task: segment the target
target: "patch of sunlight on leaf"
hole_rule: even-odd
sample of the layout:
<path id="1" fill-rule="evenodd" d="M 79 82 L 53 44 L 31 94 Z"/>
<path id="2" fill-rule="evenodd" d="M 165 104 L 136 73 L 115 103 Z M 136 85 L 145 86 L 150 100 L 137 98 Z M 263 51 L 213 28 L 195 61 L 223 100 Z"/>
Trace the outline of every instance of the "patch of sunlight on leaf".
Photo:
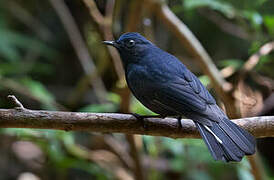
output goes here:
<path id="1" fill-rule="evenodd" d="M 266 15 L 268 16 L 264 16 L 263 19 L 264 23 L 267 28 L 268 32 L 273 36 L 274 36 L 274 16 L 272 15 Z"/>
<path id="2" fill-rule="evenodd" d="M 73 133 L 60 132 L 59 134 L 58 132 L 58 137 L 63 143 L 67 145 L 71 145 L 75 144 L 75 140 L 74 135 Z"/>
<path id="3" fill-rule="evenodd" d="M 195 146 L 199 147 L 203 147 L 204 145 L 203 146 L 203 141 L 200 139 L 187 139 L 185 138 L 180 140 L 186 145 Z"/>
<path id="4" fill-rule="evenodd" d="M 254 28 L 260 28 L 260 27 L 263 22 L 263 18 L 258 12 L 250 10 L 246 10 L 242 12 L 242 14 L 245 18 L 249 20 Z"/>
<path id="5" fill-rule="evenodd" d="M 263 42 L 257 41 L 253 41 L 251 44 L 251 45 L 248 50 L 248 52 L 249 56 L 250 56 L 258 51 L 263 44 L 261 43 Z"/>
<path id="6" fill-rule="evenodd" d="M 143 105 L 134 97 L 133 96 L 130 106 L 130 111 L 138 114 L 145 115 L 150 115 L 157 114 L 151 111 Z"/>
<path id="7" fill-rule="evenodd" d="M 222 67 L 232 66 L 233 67 L 236 69 L 239 69 L 244 63 L 244 61 L 240 59 L 223 59 L 225 60 L 221 60 L 218 64 Z"/>
<path id="8" fill-rule="evenodd" d="M 109 92 L 107 95 L 107 100 L 108 100 L 114 103 L 118 103 L 117 104 L 121 102 L 121 100 L 120 96 L 115 93 Z"/>
<path id="9" fill-rule="evenodd" d="M 199 79 L 204 86 L 208 86 L 210 84 L 210 80 L 208 76 L 206 75 L 201 75 L 203 76 L 199 76 Z"/>

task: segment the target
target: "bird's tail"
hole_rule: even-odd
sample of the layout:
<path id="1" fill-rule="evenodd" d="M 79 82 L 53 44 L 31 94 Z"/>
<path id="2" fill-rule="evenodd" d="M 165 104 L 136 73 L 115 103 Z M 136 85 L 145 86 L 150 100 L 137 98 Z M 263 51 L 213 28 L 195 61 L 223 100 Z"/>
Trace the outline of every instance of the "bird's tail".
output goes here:
<path id="1" fill-rule="evenodd" d="M 200 123 L 196 122 L 195 123 L 199 131 L 207 146 L 215 160 L 222 160 L 227 162 L 232 161 L 241 161 L 244 155 L 250 155 L 255 153 L 255 146 L 256 142 L 253 136 L 238 126 L 228 119 L 224 118 L 218 122 L 213 122 L 211 126 L 204 125 Z"/>

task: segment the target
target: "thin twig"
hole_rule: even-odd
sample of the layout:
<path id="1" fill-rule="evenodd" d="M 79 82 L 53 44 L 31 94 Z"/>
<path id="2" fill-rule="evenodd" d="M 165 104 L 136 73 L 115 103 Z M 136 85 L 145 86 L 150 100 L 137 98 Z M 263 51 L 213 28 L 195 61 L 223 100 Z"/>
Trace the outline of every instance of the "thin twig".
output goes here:
<path id="1" fill-rule="evenodd" d="M 45 102 L 46 101 L 42 98 L 41 98 L 38 96 L 33 95 L 29 89 L 23 85 L 11 79 L 7 78 L 0 77 L 1 82 L 1 86 L 5 88 L 13 91 L 14 92 L 25 96 L 33 101 L 38 102 L 40 104 L 44 104 Z M 46 103 L 48 103 L 53 107 L 55 108 L 53 109 L 65 111 L 68 109 L 62 105 L 57 102 L 54 99 L 49 102 Z"/>
<path id="2" fill-rule="evenodd" d="M 242 68 L 242 70 L 246 73 L 247 71 L 251 71 L 258 63 L 261 57 L 266 55 L 270 53 L 270 52 L 274 50 L 274 42 L 272 41 L 270 42 L 269 42 L 260 47 L 260 48 L 257 52 L 250 56 L 246 62 L 244 64 Z M 227 66 L 220 71 L 224 78 L 227 78 L 233 75 L 236 71 L 236 69 L 232 66 Z"/>
<path id="3" fill-rule="evenodd" d="M 90 150 L 82 146 L 75 144 L 66 144 L 65 142 L 65 146 L 68 152 L 73 155 L 80 158 L 95 162 L 97 164 L 101 167 L 111 172 L 115 175 L 115 179 L 122 180 L 133 180 L 133 178 L 131 174 L 124 168 L 122 166 L 117 156 L 111 152 L 110 151 L 102 150 Z"/>
<path id="4" fill-rule="evenodd" d="M 251 156 L 248 156 L 248 160 L 250 164 L 251 168 L 251 171 L 253 175 L 255 180 L 265 180 L 266 178 L 266 174 L 265 174 L 263 166 L 261 160 L 260 156 L 257 153 Z"/>
<path id="5" fill-rule="evenodd" d="M 240 92 L 242 97 L 249 97 L 247 93 L 247 91 L 243 91 L 251 88 L 246 87 L 245 88 L 241 88 L 244 83 L 244 81 L 247 77 L 249 72 L 257 65 L 261 57 L 268 54 L 272 51 L 274 50 L 274 41 L 270 42 L 269 42 L 260 47 L 260 49 L 247 60 L 243 66 L 242 71 L 240 72 L 238 85 L 238 92 Z M 251 171 L 254 176 L 254 177 L 256 180 L 260 180 L 265 179 L 264 175 L 265 175 L 264 169 L 262 167 L 260 157 L 259 155 L 256 155 L 249 157 L 248 160 L 251 166 Z M 251 109 L 244 109 L 242 107 L 241 111 L 244 112 L 244 110 L 246 110 L 246 115 L 249 114 L 251 114 Z M 253 105 L 258 104 L 260 104 L 257 102 Z M 235 91 L 235 95 L 236 93 L 237 91 Z"/>
<path id="6" fill-rule="evenodd" d="M 7 96 L 15 106 L 15 108 L 25 109 L 21 102 L 13 95 L 9 95 Z"/>
<path id="7" fill-rule="evenodd" d="M 252 70 L 257 64 L 259 61 L 260 57 L 268 54 L 272 51 L 274 50 L 274 41 L 270 42 L 269 42 L 265 44 L 254 54 L 246 61 L 243 67 L 243 70 L 248 71 Z"/>
<path id="8" fill-rule="evenodd" d="M 133 161 L 128 152 L 127 151 L 127 144 L 126 144 L 122 141 L 117 140 L 116 138 L 110 135 L 104 135 L 103 138 L 104 143 L 105 143 L 110 151 L 117 155 L 117 156 L 120 160 L 124 167 L 128 168 L 129 169 L 133 169 Z"/>
<path id="9" fill-rule="evenodd" d="M 94 87 L 95 93 L 97 96 L 100 102 L 104 102 L 107 93 L 103 83 L 102 79 L 98 76 L 96 68 L 92 59 L 89 54 L 88 48 L 87 48 L 79 30 L 68 8 L 63 0 L 49 0 L 59 16 L 68 34 L 70 40 L 80 61 L 85 73 L 86 74 L 90 76 L 91 85 Z"/>
<path id="10" fill-rule="evenodd" d="M 128 135 L 124 136 L 126 137 L 126 139 L 129 144 L 130 150 L 130 154 L 132 158 L 134 161 L 134 166 L 135 164 L 134 171 L 135 179 L 138 180 L 143 180 L 144 178 L 144 169 L 143 169 L 141 160 L 138 149 L 136 146 L 136 143 L 135 136 L 131 135 L 126 134 Z"/>
<path id="11" fill-rule="evenodd" d="M 114 8 L 114 6 L 110 6 L 112 4 L 108 4 L 109 6 L 107 9 L 108 10 L 107 14 L 107 18 L 106 18 L 102 15 L 98 9 L 94 0 L 83 0 L 83 1 L 88 8 L 89 10 L 89 12 L 92 18 L 99 28 L 102 38 L 104 38 L 106 40 L 113 40 L 114 38 L 113 34 L 112 33 L 112 18 L 109 18 L 109 15 L 113 13 L 111 12 L 114 11 L 110 8 Z M 120 57 L 117 51 L 112 47 L 107 46 L 109 47 L 107 47 L 109 53 L 111 57 L 112 58 L 116 73 L 118 75 L 119 79 L 120 80 L 124 79 L 124 73 L 123 66 L 121 62 Z"/>

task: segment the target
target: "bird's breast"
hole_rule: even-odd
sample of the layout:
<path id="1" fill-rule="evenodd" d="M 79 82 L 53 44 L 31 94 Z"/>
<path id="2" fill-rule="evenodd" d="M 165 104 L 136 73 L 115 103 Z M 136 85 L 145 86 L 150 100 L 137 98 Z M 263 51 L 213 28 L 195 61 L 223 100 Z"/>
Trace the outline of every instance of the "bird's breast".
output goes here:
<path id="1" fill-rule="evenodd" d="M 168 113 L 168 112 L 166 108 L 162 108 L 154 102 L 155 100 L 155 96 L 156 96 L 159 89 L 158 83 L 165 83 L 162 81 L 165 81 L 163 77 L 156 71 L 152 71 L 148 68 L 143 66 L 139 66 L 135 65 L 135 66 L 128 69 L 127 68 L 126 74 L 126 78 L 128 86 L 136 98 L 145 106 L 149 109 L 156 113 L 160 114 L 164 114 Z"/>
<path id="2" fill-rule="evenodd" d="M 152 86 L 155 84 L 161 83 L 165 83 L 169 79 L 165 76 L 168 75 L 163 72 L 165 71 L 162 71 L 156 68 L 152 68 L 148 66 L 144 65 L 139 65 L 135 64 L 133 65 L 128 67 L 126 71 L 126 79 L 129 86 L 132 90 L 133 92 L 135 88 L 136 89 L 143 91 L 141 90 L 143 89 L 147 90 L 153 88 Z"/>
<path id="3" fill-rule="evenodd" d="M 129 87 L 134 94 L 137 94 L 142 93 L 142 89 L 145 88 L 146 88 L 147 83 L 149 80 L 150 79 L 149 74 L 146 67 L 133 64 L 135 65 L 128 66 L 126 72 L 126 77 L 127 83 Z"/>
<path id="4" fill-rule="evenodd" d="M 128 68 L 126 72 L 126 78 L 128 86 L 137 99 L 141 101 L 143 103 L 144 99 L 148 99 L 145 97 L 151 96 L 153 92 L 152 90 L 153 88 L 154 78 L 151 77 L 151 73 L 148 71 L 147 67 L 138 65 L 134 65 L 134 66 Z"/>

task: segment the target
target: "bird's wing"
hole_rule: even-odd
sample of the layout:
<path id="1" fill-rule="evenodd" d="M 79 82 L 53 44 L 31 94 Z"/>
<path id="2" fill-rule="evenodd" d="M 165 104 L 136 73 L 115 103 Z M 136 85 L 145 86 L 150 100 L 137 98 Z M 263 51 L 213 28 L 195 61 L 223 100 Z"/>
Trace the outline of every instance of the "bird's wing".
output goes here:
<path id="1" fill-rule="evenodd" d="M 165 106 L 177 113 L 181 113 L 183 115 L 196 121 L 205 123 L 212 121 L 219 121 L 218 116 L 222 116 L 224 115 L 216 104 L 214 99 L 207 90 L 202 84 L 196 76 L 187 70 L 183 73 L 184 77 L 175 76 L 172 80 L 165 83 L 156 83 L 157 91 L 155 88 L 154 104 L 157 104 L 162 107 Z"/>
<path id="2" fill-rule="evenodd" d="M 207 104 L 216 104 L 216 102 L 215 100 L 204 86 L 200 81 L 193 73 L 188 70 L 185 70 L 183 74 L 184 78 L 195 93 L 196 94 L 200 97 L 202 102 L 203 101 Z M 177 82 L 176 80 L 175 82 Z"/>

